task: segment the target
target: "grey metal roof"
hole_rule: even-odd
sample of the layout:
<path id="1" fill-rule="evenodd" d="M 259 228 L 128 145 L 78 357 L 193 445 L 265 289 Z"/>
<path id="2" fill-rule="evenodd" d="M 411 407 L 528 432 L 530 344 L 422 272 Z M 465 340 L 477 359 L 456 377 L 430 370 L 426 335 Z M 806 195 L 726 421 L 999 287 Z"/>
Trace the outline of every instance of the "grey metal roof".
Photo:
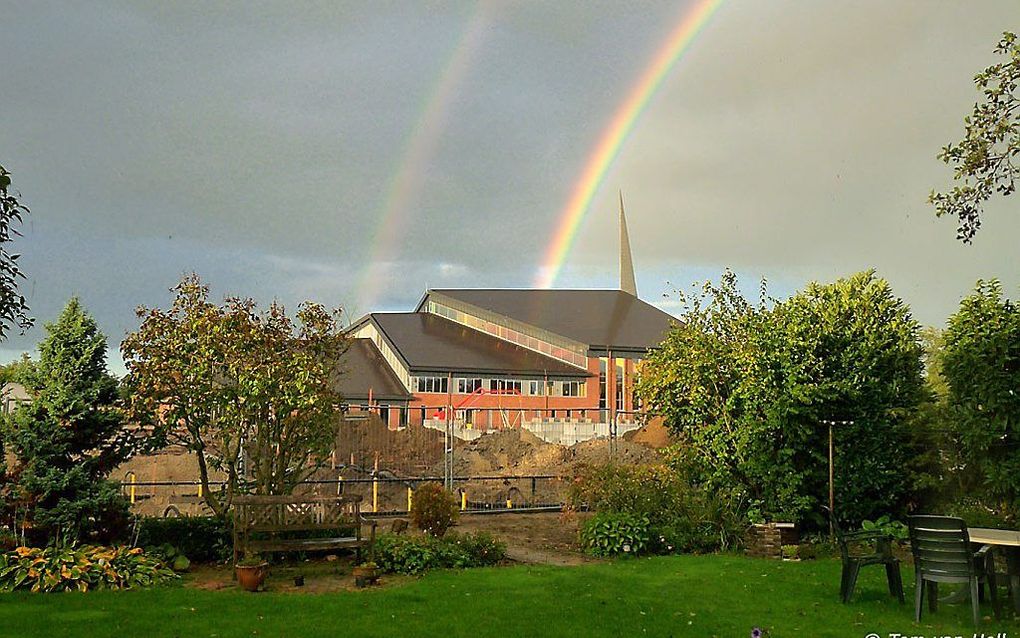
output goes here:
<path id="1" fill-rule="evenodd" d="M 412 396 L 403 386 L 372 341 L 368 339 L 353 339 L 350 347 L 340 360 L 341 367 L 344 373 L 339 382 L 340 391 L 345 399 L 368 399 L 370 389 L 373 399 L 386 400 L 410 400 Z"/>
<path id="2" fill-rule="evenodd" d="M 622 290 L 505 289 L 437 289 L 430 291 L 513 319 L 587 345 L 592 349 L 646 350 L 661 343 L 676 318 Z"/>
<path id="3" fill-rule="evenodd" d="M 374 313 L 369 316 L 407 364 L 412 372 L 471 372 L 480 374 L 537 375 L 589 377 L 587 371 L 432 314 L 412 312 L 408 313 Z"/>

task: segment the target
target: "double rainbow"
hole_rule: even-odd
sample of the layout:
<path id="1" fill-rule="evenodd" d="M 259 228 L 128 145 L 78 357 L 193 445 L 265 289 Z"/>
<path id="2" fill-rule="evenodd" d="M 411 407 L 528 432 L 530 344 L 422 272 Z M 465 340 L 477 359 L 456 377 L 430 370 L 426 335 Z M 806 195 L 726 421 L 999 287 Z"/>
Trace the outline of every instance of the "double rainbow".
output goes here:
<path id="1" fill-rule="evenodd" d="M 534 284 L 537 288 L 549 288 L 553 286 L 569 254 L 581 225 L 586 216 L 593 198 L 635 124 L 676 62 L 689 50 L 692 43 L 724 0 L 699 0 L 684 14 L 618 109 L 596 145 L 571 193 L 543 259 Z"/>
<path id="2" fill-rule="evenodd" d="M 407 225 L 407 219 L 412 203 L 421 192 L 429 163 L 435 153 L 460 85 L 468 74 L 490 22 L 490 17 L 484 4 L 480 2 L 439 75 L 439 79 L 426 101 L 421 115 L 409 136 L 397 170 L 389 185 L 374 233 L 369 239 L 370 255 L 358 286 L 358 307 L 363 311 L 370 311 L 374 306 L 380 292 L 385 286 L 387 271 L 402 242 Z"/>

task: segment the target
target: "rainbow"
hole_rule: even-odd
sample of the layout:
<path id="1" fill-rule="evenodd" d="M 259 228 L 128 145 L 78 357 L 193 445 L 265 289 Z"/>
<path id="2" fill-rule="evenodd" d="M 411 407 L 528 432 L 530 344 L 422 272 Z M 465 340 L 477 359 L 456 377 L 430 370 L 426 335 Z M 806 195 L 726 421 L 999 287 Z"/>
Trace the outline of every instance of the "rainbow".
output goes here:
<path id="1" fill-rule="evenodd" d="M 724 0 L 698 0 L 682 17 L 622 103 L 617 109 L 586 163 L 579 179 L 573 188 L 543 259 L 535 281 L 535 287 L 548 288 L 553 286 L 567 258 L 594 196 L 637 121 L 674 65 L 689 48 L 695 38 L 722 4 Z"/>
<path id="2" fill-rule="evenodd" d="M 433 157 L 446 124 L 458 87 L 467 75 L 488 26 L 489 17 L 480 4 L 455 46 L 423 108 L 422 113 L 411 133 L 393 178 L 389 184 L 375 230 L 369 238 L 370 255 L 358 286 L 357 298 L 360 310 L 368 312 L 373 308 L 380 290 L 384 287 L 388 270 L 403 238 L 409 209 L 416 196 L 421 192 L 429 161 Z"/>

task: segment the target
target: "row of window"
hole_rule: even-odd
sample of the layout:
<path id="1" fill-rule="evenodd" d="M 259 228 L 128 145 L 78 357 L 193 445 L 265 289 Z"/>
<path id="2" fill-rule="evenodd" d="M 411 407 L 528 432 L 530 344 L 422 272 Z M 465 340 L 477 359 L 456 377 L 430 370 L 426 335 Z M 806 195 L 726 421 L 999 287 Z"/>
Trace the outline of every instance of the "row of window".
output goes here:
<path id="1" fill-rule="evenodd" d="M 584 381 L 549 381 L 546 389 L 544 380 L 534 380 L 524 381 L 519 379 L 499 378 L 454 378 L 454 394 L 471 394 L 482 390 L 499 393 L 532 396 L 545 396 L 586 397 L 586 385 Z M 414 390 L 419 393 L 441 393 L 445 394 L 449 392 L 449 376 L 420 376 L 414 378 Z"/>

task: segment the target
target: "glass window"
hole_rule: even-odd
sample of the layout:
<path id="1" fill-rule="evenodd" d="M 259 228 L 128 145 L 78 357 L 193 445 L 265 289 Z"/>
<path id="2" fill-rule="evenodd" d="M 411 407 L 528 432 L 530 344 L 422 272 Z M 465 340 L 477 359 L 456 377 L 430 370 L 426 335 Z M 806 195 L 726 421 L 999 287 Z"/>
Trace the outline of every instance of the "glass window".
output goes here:
<path id="1" fill-rule="evenodd" d="M 415 386 L 417 392 L 436 393 L 448 393 L 448 377 L 415 377 Z"/>
<path id="2" fill-rule="evenodd" d="M 482 378 L 459 378 L 457 381 L 457 392 L 461 394 L 470 394 L 482 389 Z"/>

